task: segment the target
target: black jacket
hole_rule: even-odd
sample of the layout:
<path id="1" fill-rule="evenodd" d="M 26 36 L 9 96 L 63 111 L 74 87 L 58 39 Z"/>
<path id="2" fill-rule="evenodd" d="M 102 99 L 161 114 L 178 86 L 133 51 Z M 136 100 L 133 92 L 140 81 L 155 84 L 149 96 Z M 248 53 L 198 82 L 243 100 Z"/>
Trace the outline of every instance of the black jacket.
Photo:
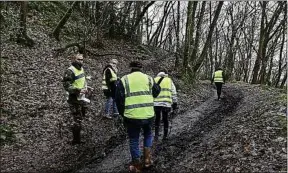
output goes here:
<path id="1" fill-rule="evenodd" d="M 123 116 L 124 116 L 125 106 L 125 89 L 123 84 L 121 80 L 119 80 L 117 84 L 117 87 L 115 96 L 115 100 L 118 110 L 119 114 Z M 152 95 L 154 98 L 158 96 L 161 90 L 161 89 L 159 85 L 155 83 L 154 79 L 152 78 L 153 79 L 152 94 Z M 136 71 L 140 71 L 139 70 L 135 70 L 130 73 L 132 73 Z"/>
<path id="2" fill-rule="evenodd" d="M 108 90 L 104 90 L 104 94 L 109 97 L 110 97 L 110 96 L 114 98 L 115 94 L 116 86 L 116 81 L 110 81 L 111 77 L 112 79 L 112 74 L 110 69 L 114 70 L 113 69 L 111 65 L 108 65 L 106 66 L 105 67 L 102 74 L 105 75 L 105 80 L 106 84 L 108 88 Z M 116 74 L 115 70 L 114 73 Z M 104 73 L 105 71 L 105 74 Z"/>

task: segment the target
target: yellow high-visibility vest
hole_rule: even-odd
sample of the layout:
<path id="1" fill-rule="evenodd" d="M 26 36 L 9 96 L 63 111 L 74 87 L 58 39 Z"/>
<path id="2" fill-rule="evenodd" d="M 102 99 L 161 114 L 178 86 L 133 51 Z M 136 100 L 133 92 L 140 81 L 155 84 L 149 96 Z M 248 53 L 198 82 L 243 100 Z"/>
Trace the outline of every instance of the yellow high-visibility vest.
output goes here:
<path id="1" fill-rule="evenodd" d="M 141 72 L 134 72 L 132 73 L 127 75 L 121 78 L 121 80 L 125 89 L 125 107 L 124 116 L 128 118 L 135 119 L 146 119 L 150 118 L 154 116 L 154 106 L 152 92 L 153 82 L 153 78 Z"/>
<path id="2" fill-rule="evenodd" d="M 103 74 L 102 83 L 102 90 L 107 89 L 108 89 L 108 87 L 106 83 L 106 79 L 105 74 L 107 69 L 109 69 L 111 72 L 112 76 L 110 80 L 110 82 L 116 81 L 117 80 L 117 76 L 115 72 L 110 68 L 106 68 Z"/>
<path id="3" fill-rule="evenodd" d="M 223 71 L 221 70 L 217 70 L 216 72 L 215 70 L 214 77 L 214 82 L 224 83 L 223 78 Z"/>
<path id="4" fill-rule="evenodd" d="M 161 81 L 160 85 L 161 89 L 160 95 L 159 93 L 158 97 L 154 98 L 154 102 L 163 102 L 172 103 L 172 87 L 171 89 L 172 84 L 172 80 L 168 77 L 163 77 L 165 78 Z M 159 81 L 161 77 L 156 77 L 155 80 L 156 84 Z"/>
<path id="5" fill-rule="evenodd" d="M 85 86 L 85 82 L 86 82 L 84 70 L 82 67 L 81 70 L 79 70 L 73 66 L 71 66 L 67 69 L 70 69 L 74 74 L 75 76 L 73 84 L 72 82 L 73 87 L 77 88 L 78 89 L 83 89 Z"/>

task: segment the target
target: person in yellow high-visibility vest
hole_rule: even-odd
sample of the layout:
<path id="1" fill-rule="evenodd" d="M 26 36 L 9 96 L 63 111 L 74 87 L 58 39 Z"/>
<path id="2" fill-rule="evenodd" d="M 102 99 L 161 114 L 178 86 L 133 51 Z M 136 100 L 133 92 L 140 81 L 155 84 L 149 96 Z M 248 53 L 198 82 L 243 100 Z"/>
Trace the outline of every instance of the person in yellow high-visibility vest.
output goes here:
<path id="1" fill-rule="evenodd" d="M 80 99 L 80 95 L 81 93 L 85 93 L 86 81 L 84 70 L 82 66 L 83 66 L 83 56 L 82 54 L 78 54 L 71 57 L 72 59 L 72 63 L 70 67 L 66 70 L 62 81 L 64 87 L 68 94 L 68 98 L 67 102 L 69 103 L 70 110 L 73 117 L 73 121 L 74 121 L 71 128 L 72 130 L 73 137 L 72 144 L 80 144 L 81 142 L 80 132 L 82 127 L 81 122 L 86 112 L 86 106 L 84 102 Z"/>
<path id="2" fill-rule="evenodd" d="M 178 108 L 177 107 L 177 95 L 176 88 L 172 80 L 168 75 L 164 69 L 163 72 L 158 73 L 156 79 L 155 77 L 155 82 L 159 84 L 160 82 L 161 91 L 158 97 L 154 98 L 154 108 L 156 116 L 155 123 L 155 140 L 158 140 L 159 133 L 159 129 L 161 117 L 161 113 L 164 124 L 164 127 L 163 140 L 167 140 L 168 130 L 169 126 L 168 115 L 170 112 L 172 106 L 173 111 Z"/>
<path id="3" fill-rule="evenodd" d="M 149 167 L 152 165 L 151 154 L 151 149 L 153 140 L 152 129 L 152 125 L 154 121 L 154 102 L 153 98 L 157 97 L 160 92 L 161 88 L 155 83 L 152 77 L 141 72 L 142 65 L 139 61 L 134 61 L 130 63 L 131 73 L 122 77 L 117 86 L 115 99 L 120 115 L 123 116 L 124 121 L 127 131 L 129 139 L 130 151 L 132 159 L 132 163 L 129 168 L 130 171 L 135 172 L 141 172 L 142 166 L 140 159 L 139 142 L 139 138 L 141 130 L 142 129 L 144 133 L 144 160 L 143 167 Z"/>
<path id="4" fill-rule="evenodd" d="M 106 98 L 105 108 L 104 113 L 104 115 L 103 115 L 105 118 L 112 119 L 111 114 L 113 117 L 117 117 L 119 115 L 115 102 L 115 95 L 117 76 L 118 71 L 117 67 L 118 61 L 117 59 L 111 59 L 108 65 L 106 65 L 103 71 L 102 76 L 103 74 L 102 83 L 102 89 L 104 94 Z"/>
<path id="5" fill-rule="evenodd" d="M 225 82 L 224 74 L 222 68 L 220 67 L 218 67 L 214 73 L 212 77 L 211 84 L 214 82 L 217 90 L 217 96 L 218 96 L 217 100 L 220 100 L 221 98 L 222 86 Z"/>

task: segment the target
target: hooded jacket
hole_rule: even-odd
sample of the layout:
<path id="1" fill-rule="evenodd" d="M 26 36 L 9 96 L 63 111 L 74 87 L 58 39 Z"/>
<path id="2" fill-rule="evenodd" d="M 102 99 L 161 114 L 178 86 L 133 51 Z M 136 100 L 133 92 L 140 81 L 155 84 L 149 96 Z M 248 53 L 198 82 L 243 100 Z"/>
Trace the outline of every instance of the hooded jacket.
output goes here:
<path id="1" fill-rule="evenodd" d="M 171 78 L 171 85 L 172 101 L 173 103 L 177 103 L 177 93 L 176 88 Z M 154 102 L 154 106 L 170 107 L 171 107 L 171 103 L 165 102 Z M 168 74 L 163 73 L 165 72 L 161 72 L 157 74 L 157 77 L 168 77 Z"/>

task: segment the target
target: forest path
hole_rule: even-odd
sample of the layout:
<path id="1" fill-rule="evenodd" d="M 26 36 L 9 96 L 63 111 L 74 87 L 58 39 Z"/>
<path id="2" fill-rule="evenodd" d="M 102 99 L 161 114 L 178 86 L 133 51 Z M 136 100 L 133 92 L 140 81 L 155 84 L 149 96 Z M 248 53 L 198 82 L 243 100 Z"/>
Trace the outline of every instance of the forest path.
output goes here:
<path id="1" fill-rule="evenodd" d="M 164 142 L 159 141 L 156 145 L 156 149 L 154 153 L 153 152 L 155 164 L 153 168 L 148 171 L 150 172 L 166 172 L 187 171 L 187 166 L 184 161 L 196 157 L 201 158 L 201 153 L 205 152 L 205 148 L 201 147 L 213 140 L 213 135 L 211 135 L 217 128 L 224 117 L 233 115 L 233 111 L 237 106 L 243 97 L 242 92 L 232 86 L 225 87 L 223 90 L 223 98 L 219 101 L 216 100 L 216 93 L 202 104 L 194 109 L 186 111 L 185 113 L 177 115 L 173 120 L 171 133 L 170 133 L 168 141 Z M 128 139 L 125 139 L 122 144 L 115 146 L 109 146 L 112 150 L 106 156 L 91 162 L 77 172 L 81 173 L 88 172 L 126 172 L 130 158 Z M 199 162 L 197 165 L 201 165 Z"/>

